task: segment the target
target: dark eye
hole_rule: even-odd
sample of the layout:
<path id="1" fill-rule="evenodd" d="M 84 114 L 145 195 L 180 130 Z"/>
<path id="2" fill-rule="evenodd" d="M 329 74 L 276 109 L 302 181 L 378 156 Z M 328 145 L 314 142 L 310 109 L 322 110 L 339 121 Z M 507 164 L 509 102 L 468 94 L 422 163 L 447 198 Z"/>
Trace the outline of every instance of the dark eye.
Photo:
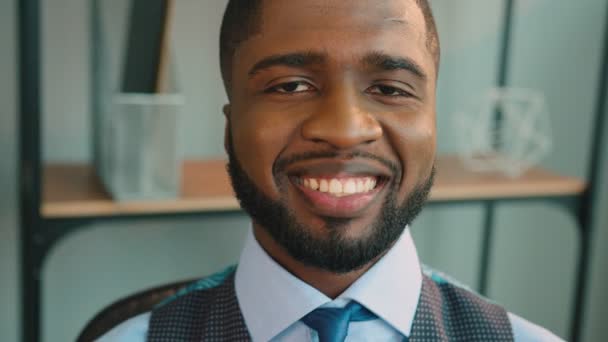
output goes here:
<path id="1" fill-rule="evenodd" d="M 380 95 L 385 96 L 404 96 L 408 97 L 412 95 L 408 92 L 398 88 L 386 85 L 376 85 L 369 88 L 368 92 L 372 94 Z"/>
<path id="2" fill-rule="evenodd" d="M 275 92 L 289 94 L 311 91 L 314 88 L 310 84 L 300 81 L 289 82 L 280 84 L 272 87 L 267 90 L 267 92 Z"/>

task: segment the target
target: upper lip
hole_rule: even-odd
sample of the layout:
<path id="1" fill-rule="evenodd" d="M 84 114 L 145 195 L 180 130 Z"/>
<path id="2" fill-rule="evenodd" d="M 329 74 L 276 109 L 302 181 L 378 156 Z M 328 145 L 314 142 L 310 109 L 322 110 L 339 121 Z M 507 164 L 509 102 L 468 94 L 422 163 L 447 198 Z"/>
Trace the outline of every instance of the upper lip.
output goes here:
<path id="1" fill-rule="evenodd" d="M 342 160 L 333 158 L 329 159 L 320 159 L 297 162 L 286 168 L 286 172 L 290 176 L 328 177 L 329 176 L 376 176 L 386 178 L 391 177 L 391 172 L 382 165 L 377 165 L 373 161 L 372 163 L 356 160 Z"/>

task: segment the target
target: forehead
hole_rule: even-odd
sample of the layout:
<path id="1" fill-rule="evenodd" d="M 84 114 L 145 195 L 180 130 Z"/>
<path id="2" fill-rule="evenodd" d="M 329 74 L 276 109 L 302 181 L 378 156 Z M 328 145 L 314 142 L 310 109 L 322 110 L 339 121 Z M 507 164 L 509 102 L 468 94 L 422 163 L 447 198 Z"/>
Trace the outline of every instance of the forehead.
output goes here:
<path id="1" fill-rule="evenodd" d="M 415 25 L 420 24 L 424 25 L 424 20 L 416 3 L 412 0 L 307 0 L 303 1 L 283 0 L 264 0 L 262 8 L 262 30 L 269 30 L 280 27 L 287 30 L 309 29 L 313 28 L 324 29 L 348 29 L 359 31 L 375 28 L 389 27 L 398 22 L 405 22 Z"/>
<path id="2" fill-rule="evenodd" d="M 307 0 L 303 1 L 283 0 L 264 0 L 261 13 L 259 31 L 242 44 L 237 50 L 235 61 L 239 61 L 239 57 L 263 58 L 268 55 L 286 53 L 297 51 L 320 51 L 338 60 L 354 58 L 372 51 L 380 51 L 395 55 L 407 55 L 430 72 L 432 68 L 432 58 L 426 46 L 426 27 L 424 18 L 420 9 L 414 0 Z"/>

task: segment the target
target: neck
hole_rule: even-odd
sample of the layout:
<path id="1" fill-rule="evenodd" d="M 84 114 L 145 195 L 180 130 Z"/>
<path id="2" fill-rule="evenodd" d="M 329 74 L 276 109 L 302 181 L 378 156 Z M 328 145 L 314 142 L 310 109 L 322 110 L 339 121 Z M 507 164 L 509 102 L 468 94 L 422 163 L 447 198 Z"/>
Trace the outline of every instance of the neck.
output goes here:
<path id="1" fill-rule="evenodd" d="M 253 231 L 256 239 L 263 249 L 279 264 L 285 269 L 306 283 L 315 288 L 330 298 L 335 299 L 368 270 L 382 255 L 373 260 L 359 269 L 345 273 L 337 273 L 304 264 L 294 258 L 268 234 L 266 230 L 254 223 Z"/>

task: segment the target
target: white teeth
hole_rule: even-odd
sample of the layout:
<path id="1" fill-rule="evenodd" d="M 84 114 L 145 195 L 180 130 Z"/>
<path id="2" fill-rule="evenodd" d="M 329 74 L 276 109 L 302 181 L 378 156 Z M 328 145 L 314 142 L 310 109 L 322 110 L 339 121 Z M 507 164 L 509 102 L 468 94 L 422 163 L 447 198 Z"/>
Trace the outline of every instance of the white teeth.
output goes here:
<path id="1" fill-rule="evenodd" d="M 361 193 L 369 192 L 375 188 L 377 183 L 377 179 L 373 177 L 355 177 L 351 178 L 345 178 L 337 179 L 339 178 L 326 179 L 304 178 L 300 178 L 297 182 L 307 188 L 318 191 L 331 194 L 338 197 Z"/>
<path id="2" fill-rule="evenodd" d="M 309 184 L 311 189 L 316 190 L 320 189 L 319 188 L 319 185 L 316 179 L 310 179 L 310 183 Z"/>
<path id="3" fill-rule="evenodd" d="M 343 188 L 343 192 L 347 194 L 352 194 L 356 193 L 357 190 L 356 185 L 356 181 L 352 179 L 349 179 L 345 184 Z"/>
<path id="4" fill-rule="evenodd" d="M 342 185 L 340 181 L 336 179 L 332 179 L 329 184 L 329 192 L 333 194 L 338 194 L 342 193 Z"/>
<path id="5" fill-rule="evenodd" d="M 356 191 L 358 192 L 362 192 L 367 191 L 364 184 L 365 184 L 364 180 L 360 179 L 357 179 L 356 186 L 357 187 Z"/>
<path id="6" fill-rule="evenodd" d="M 329 185 L 327 180 L 323 179 L 321 180 L 320 181 L 320 186 L 319 190 L 322 192 L 328 192 L 329 190 Z"/>

